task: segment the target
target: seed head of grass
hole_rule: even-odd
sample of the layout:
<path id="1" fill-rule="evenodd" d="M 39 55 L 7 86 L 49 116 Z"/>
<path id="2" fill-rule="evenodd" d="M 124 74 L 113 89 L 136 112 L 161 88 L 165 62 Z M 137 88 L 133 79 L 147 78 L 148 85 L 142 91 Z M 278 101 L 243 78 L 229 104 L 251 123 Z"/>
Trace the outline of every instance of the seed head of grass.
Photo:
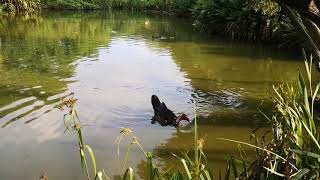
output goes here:
<path id="1" fill-rule="evenodd" d="M 61 104 L 57 107 L 59 108 L 57 109 L 64 110 L 64 108 L 66 108 L 70 110 L 70 108 L 71 110 L 73 106 L 74 107 L 78 99 L 74 98 L 74 96 L 75 95 L 71 94 L 71 97 L 62 98 L 61 100 Z"/>
<path id="2" fill-rule="evenodd" d="M 201 138 L 197 140 L 197 145 L 199 149 L 203 149 L 204 144 L 205 142 L 204 138 Z"/>
<path id="3" fill-rule="evenodd" d="M 132 135 L 133 131 L 129 128 L 122 128 L 120 132 L 121 135 Z"/>
<path id="4" fill-rule="evenodd" d="M 120 153 L 119 151 L 120 147 L 119 147 L 121 142 L 123 138 L 123 136 L 133 136 L 133 131 L 129 128 L 122 128 L 120 131 L 120 135 L 117 137 L 115 143 L 117 144 L 118 152 L 118 156 Z"/>
<path id="5" fill-rule="evenodd" d="M 79 123 L 75 123 L 73 126 L 74 131 L 75 130 L 79 130 L 81 127 Z"/>

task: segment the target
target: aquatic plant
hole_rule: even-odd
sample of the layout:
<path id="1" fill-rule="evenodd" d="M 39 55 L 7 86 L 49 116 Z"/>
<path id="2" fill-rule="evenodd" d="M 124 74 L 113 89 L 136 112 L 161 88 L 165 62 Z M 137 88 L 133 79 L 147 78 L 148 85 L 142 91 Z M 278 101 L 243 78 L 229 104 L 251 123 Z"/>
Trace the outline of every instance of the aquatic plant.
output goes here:
<path id="1" fill-rule="evenodd" d="M 96 158 L 92 149 L 88 144 L 85 144 L 83 138 L 81 128 L 82 126 L 78 115 L 75 107 L 77 99 L 73 98 L 73 93 L 70 98 L 66 99 L 64 99 L 59 107 L 59 109 L 64 110 L 65 107 L 67 111 L 69 112 L 65 114 L 63 119 L 65 127 L 65 131 L 64 132 L 70 131 L 74 131 L 76 135 L 78 143 L 80 158 L 80 162 L 82 169 L 86 174 L 88 180 L 94 179 L 94 180 L 98 179 L 102 180 L 103 179 L 102 175 L 102 171 L 97 172 Z M 93 167 L 93 176 L 90 175 L 89 169 L 87 161 L 87 157 L 86 152 L 88 152 L 91 158 Z"/>

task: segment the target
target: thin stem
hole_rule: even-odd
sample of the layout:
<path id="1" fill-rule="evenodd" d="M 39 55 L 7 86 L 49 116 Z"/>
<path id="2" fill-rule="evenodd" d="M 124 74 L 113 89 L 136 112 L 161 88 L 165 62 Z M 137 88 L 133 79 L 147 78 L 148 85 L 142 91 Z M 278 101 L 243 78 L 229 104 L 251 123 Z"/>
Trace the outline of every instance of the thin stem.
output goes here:
<path id="1" fill-rule="evenodd" d="M 87 173 L 88 180 L 91 180 L 88 168 L 85 156 L 84 154 L 84 163 L 86 171 L 86 175 Z M 84 152 L 84 151 L 83 150 L 83 152 Z"/>
<path id="2" fill-rule="evenodd" d="M 83 158 L 82 156 L 84 164 L 86 171 L 86 173 L 88 180 L 91 180 L 87 164 L 85 156 L 85 153 L 83 144 L 81 134 L 79 131 L 81 130 L 76 130 L 76 132 L 79 144 L 80 151 L 84 152 L 83 153 Z"/>
<path id="3" fill-rule="evenodd" d="M 195 119 L 194 117 L 195 121 L 194 119 L 195 124 L 194 131 L 194 144 L 195 158 L 194 156 L 195 162 L 195 171 L 196 179 L 198 179 L 199 175 L 199 158 L 198 143 L 198 135 L 197 128 L 198 130 L 197 125 L 196 108 L 194 104 L 194 111 Z"/>
<path id="4" fill-rule="evenodd" d="M 122 171 L 123 172 L 124 172 L 128 159 L 132 144 L 133 143 L 130 143 L 127 148 L 127 151 L 125 157 L 123 166 Z"/>
<path id="5" fill-rule="evenodd" d="M 144 154 L 147 158 L 147 153 L 146 152 L 143 148 L 143 147 L 140 143 L 136 138 L 135 136 L 134 139 L 135 137 L 134 142 L 134 144 L 135 142 Z"/>

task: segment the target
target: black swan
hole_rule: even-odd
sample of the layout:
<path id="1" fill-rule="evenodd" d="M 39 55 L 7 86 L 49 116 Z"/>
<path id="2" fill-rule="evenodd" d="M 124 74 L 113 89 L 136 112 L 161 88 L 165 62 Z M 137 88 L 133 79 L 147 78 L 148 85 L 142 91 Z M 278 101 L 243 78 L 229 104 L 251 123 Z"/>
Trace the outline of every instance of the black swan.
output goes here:
<path id="1" fill-rule="evenodd" d="M 168 126 L 168 125 L 177 127 L 180 125 L 180 121 L 184 120 L 190 122 L 190 120 L 185 113 L 178 116 L 175 115 L 174 112 L 167 108 L 164 102 L 161 103 L 159 99 L 156 95 L 152 95 L 151 97 L 151 101 L 154 111 L 154 115 L 152 119 L 153 122 L 158 122 L 160 125 L 164 126 Z"/>

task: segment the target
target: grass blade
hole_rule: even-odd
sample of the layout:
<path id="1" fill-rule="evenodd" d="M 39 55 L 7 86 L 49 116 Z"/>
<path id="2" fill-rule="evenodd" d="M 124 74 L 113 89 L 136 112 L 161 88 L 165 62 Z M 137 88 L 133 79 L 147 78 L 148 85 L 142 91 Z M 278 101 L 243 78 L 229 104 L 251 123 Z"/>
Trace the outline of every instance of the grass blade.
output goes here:
<path id="1" fill-rule="evenodd" d="M 221 138 L 217 138 L 218 140 L 222 140 L 232 142 L 241 144 L 246 145 L 251 147 L 256 148 L 258 149 L 274 155 L 279 158 L 283 160 L 283 161 L 287 161 L 286 159 L 279 155 L 275 153 L 264 148 L 262 148 L 258 146 L 253 145 L 248 143 L 243 142 L 229 139 Z M 292 163 L 288 163 L 295 169 L 298 170 Z"/>
<path id="2" fill-rule="evenodd" d="M 306 168 L 300 170 L 299 171 L 291 176 L 291 179 L 293 180 L 297 180 L 302 179 L 303 176 L 307 174 L 310 170 Z"/>
<path id="3" fill-rule="evenodd" d="M 203 170 L 203 174 L 204 174 L 206 178 L 204 179 L 208 180 L 212 180 L 213 176 L 212 178 L 210 174 L 207 170 Z"/>
<path id="4" fill-rule="evenodd" d="M 185 160 L 183 159 L 181 159 L 181 161 L 187 174 L 188 178 L 188 179 L 192 179 L 192 177 L 189 169 L 187 165 Z"/>
<path id="5" fill-rule="evenodd" d="M 320 146 L 318 142 L 310 130 L 305 123 L 305 122 L 302 121 L 302 123 L 309 135 L 314 142 L 317 146 L 317 147 L 320 152 Z"/>
<path id="6" fill-rule="evenodd" d="M 285 175 L 277 172 L 273 170 L 266 167 L 263 168 L 265 169 L 272 173 L 273 174 L 274 174 L 280 177 L 285 177 Z"/>
<path id="7" fill-rule="evenodd" d="M 153 178 L 153 169 L 152 158 L 152 154 L 151 152 L 147 152 L 146 157 L 147 155 L 147 178 L 148 180 L 152 180 Z"/>
<path id="8" fill-rule="evenodd" d="M 298 154 L 304 155 L 315 158 L 320 159 L 320 155 L 315 153 L 304 151 L 302 151 L 294 149 L 289 150 L 291 151 Z"/>
<path id="9" fill-rule="evenodd" d="M 103 180 L 102 172 L 100 170 L 95 177 L 95 180 Z"/>
<path id="10" fill-rule="evenodd" d="M 94 175 L 96 176 L 97 174 L 96 161 L 95 156 L 92 149 L 89 145 L 87 145 L 83 146 L 87 149 L 91 157 L 92 162 L 94 171 Z"/>
<path id="11" fill-rule="evenodd" d="M 231 158 L 231 164 L 233 169 L 234 177 L 235 178 L 239 177 L 238 176 L 238 173 L 235 161 L 232 155 Z"/>

